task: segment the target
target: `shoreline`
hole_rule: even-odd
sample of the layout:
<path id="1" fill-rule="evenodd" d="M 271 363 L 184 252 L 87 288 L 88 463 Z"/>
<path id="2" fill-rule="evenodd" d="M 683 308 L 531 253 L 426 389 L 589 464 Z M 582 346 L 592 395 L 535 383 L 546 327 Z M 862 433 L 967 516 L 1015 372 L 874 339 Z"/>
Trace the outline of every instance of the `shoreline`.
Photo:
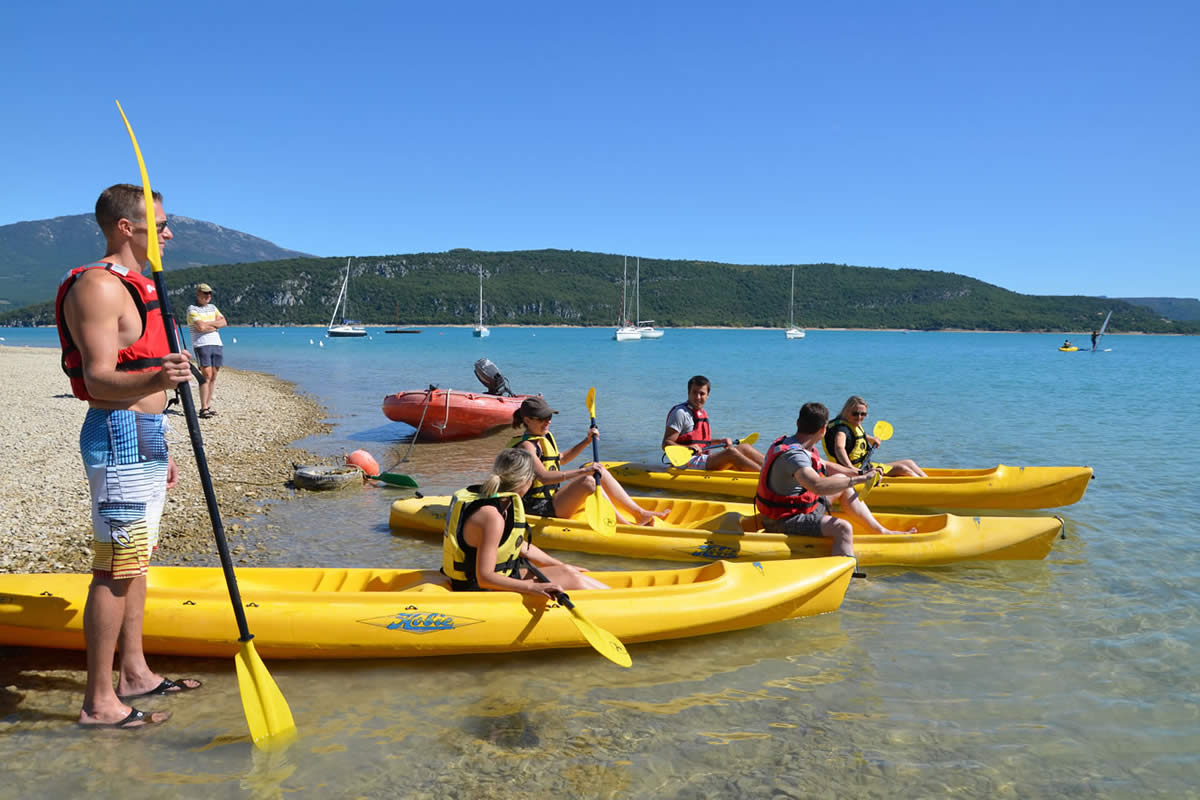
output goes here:
<path id="1" fill-rule="evenodd" d="M 964 333 L 1048 335 L 1090 336 L 1091 331 L 1073 330 L 1002 330 L 949 328 L 927 329 L 897 328 L 805 327 L 805 332 L 885 332 L 913 334 Z M 442 323 L 424 324 L 361 323 L 364 328 L 393 329 L 408 329 L 471 330 L 475 324 Z M 566 329 L 599 330 L 616 329 L 616 324 L 597 325 L 535 324 L 497 324 L 488 324 L 488 329 Z M 662 326 L 659 330 L 772 331 L 784 331 L 785 327 L 775 326 Z M 327 325 L 323 323 L 303 324 L 238 324 L 229 326 L 232 330 L 261 328 L 276 329 L 296 328 L 327 329 Z M 1195 336 L 1200 334 L 1167 332 L 1122 331 L 1105 333 L 1105 337 L 1118 336 L 1154 336 L 1177 337 Z M 53 325 L 7 326 L 13 330 L 34 329 L 54 329 Z M 4 331 L 6 326 L 0 326 L 0 332 Z M 0 347 L 7 346 L 0 342 Z"/>
<path id="2" fill-rule="evenodd" d="M 88 572 L 91 561 L 90 494 L 78 451 L 78 435 L 88 405 L 72 396 L 55 348 L 0 345 L 0 387 L 7 404 L 0 431 L 7 446 L 0 455 L 0 512 L 13 534 L 0 553 L 0 572 Z M 292 442 L 331 430 L 326 409 L 309 397 L 297 393 L 294 384 L 268 374 L 223 367 L 218 378 L 213 404 L 218 416 L 200 421 L 206 458 L 234 563 L 247 564 L 268 550 L 259 524 L 251 535 L 246 524 L 269 514 L 271 504 L 291 499 L 292 462 L 314 464 L 326 460 L 292 446 Z M 177 405 L 168 412 L 168 446 L 181 474 L 178 485 L 167 492 L 159 545 L 151 564 L 218 564 L 216 546 L 185 420 Z"/>

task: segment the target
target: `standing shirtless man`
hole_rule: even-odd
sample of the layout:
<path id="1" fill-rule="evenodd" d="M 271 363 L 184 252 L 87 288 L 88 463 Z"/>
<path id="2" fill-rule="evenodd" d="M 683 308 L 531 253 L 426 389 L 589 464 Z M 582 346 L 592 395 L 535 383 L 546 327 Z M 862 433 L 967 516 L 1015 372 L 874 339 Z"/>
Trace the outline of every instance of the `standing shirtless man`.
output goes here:
<path id="1" fill-rule="evenodd" d="M 172 694 L 199 688 L 199 680 L 172 681 L 154 673 L 146 663 L 142 642 L 147 569 L 156 546 L 166 490 L 177 483 L 177 467 L 167 452 L 164 411 L 168 392 L 190 378 L 187 353 L 169 353 L 162 311 L 153 281 L 142 274 L 151 235 L 157 235 L 160 248 L 172 238 L 159 194 L 155 193 L 155 224 L 147 225 L 142 188 L 122 183 L 105 190 L 96 202 L 95 217 L 107 241 L 104 260 L 71 270 L 60 285 L 56 301 L 56 317 L 63 354 L 63 366 L 75 395 L 90 404 L 80 435 L 80 448 L 92 494 L 93 574 L 83 618 L 87 655 L 87 682 L 79 724 L 129 728 L 164 722 L 170 715 L 166 712 L 142 712 L 124 701 L 153 694 Z M 120 649 L 119 679 L 113 688 L 114 653 Z"/>

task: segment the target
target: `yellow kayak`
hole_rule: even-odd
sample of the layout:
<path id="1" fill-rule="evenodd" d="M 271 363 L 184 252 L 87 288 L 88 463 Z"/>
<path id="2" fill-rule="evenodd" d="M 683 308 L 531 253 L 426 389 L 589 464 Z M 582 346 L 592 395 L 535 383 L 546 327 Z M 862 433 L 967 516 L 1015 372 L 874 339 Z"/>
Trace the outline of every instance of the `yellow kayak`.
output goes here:
<path id="1" fill-rule="evenodd" d="M 871 508 L 901 507 L 991 509 L 1040 509 L 1073 504 L 1081 499 L 1093 474 L 1091 467 L 1021 467 L 1000 465 L 989 469 L 925 469 L 929 477 L 887 477 L 871 491 L 868 502 Z M 629 462 L 604 462 L 620 483 L 666 490 L 753 499 L 759 474 L 729 470 L 707 471 Z"/>
<path id="2" fill-rule="evenodd" d="M 649 510 L 670 509 L 667 517 L 650 527 L 618 524 L 616 533 L 609 536 L 589 528 L 582 510 L 572 519 L 527 516 L 532 538 L 539 547 L 607 555 L 688 562 L 717 560 L 758 561 L 829 556 L 833 540 L 823 537 L 795 536 L 759 531 L 753 505 L 731 502 L 639 497 L 634 500 Z M 855 556 L 862 565 L 930 566 L 978 559 L 1001 560 L 1042 559 L 1049 553 L 1055 536 L 1062 530 L 1062 521 L 1053 517 L 962 517 L 948 514 L 930 515 L 875 514 L 876 518 L 889 529 L 919 529 L 916 534 L 894 535 L 869 534 L 855 527 Z M 390 510 L 390 528 L 442 533 L 450 501 L 448 495 L 395 500 Z"/>
<path id="3" fill-rule="evenodd" d="M 266 658 L 316 659 L 409 657 L 588 646 L 564 606 L 511 592 L 452 592 L 439 571 L 299 568 L 238 568 L 238 584 L 257 652 Z M 687 637 L 745 628 L 784 619 L 832 612 L 840 606 L 854 567 L 854 559 L 834 558 L 754 564 L 719 562 L 686 569 L 588 573 L 612 589 L 571 591 L 571 599 L 590 621 L 627 643 Z M 150 653 L 226 657 L 238 653 L 237 629 L 221 568 L 158 567 L 149 571 L 144 632 L 145 650 Z M 83 611 L 91 574 L 0 575 L 0 644 L 84 650 Z"/>

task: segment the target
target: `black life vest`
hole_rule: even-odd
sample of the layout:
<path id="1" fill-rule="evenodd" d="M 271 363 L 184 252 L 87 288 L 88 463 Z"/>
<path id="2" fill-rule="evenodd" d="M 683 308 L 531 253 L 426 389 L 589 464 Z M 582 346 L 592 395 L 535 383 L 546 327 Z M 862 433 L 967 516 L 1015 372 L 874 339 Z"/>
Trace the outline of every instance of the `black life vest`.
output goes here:
<path id="1" fill-rule="evenodd" d="M 547 431 L 545 436 L 536 436 L 528 433 L 515 437 L 509 441 L 507 447 L 516 447 L 527 441 L 533 442 L 536 454 L 547 471 L 560 471 L 560 453 L 556 441 L 551 432 Z M 526 500 L 530 502 L 541 499 L 551 500 L 557 488 L 557 484 L 543 484 L 535 478 L 530 489 L 525 495 Z"/>
<path id="2" fill-rule="evenodd" d="M 473 513 L 486 504 L 501 509 L 503 499 L 508 498 L 511 502 L 505 514 L 505 529 L 497 550 L 495 572 L 516 577 L 521 565 L 521 555 L 526 539 L 526 521 L 521 498 L 513 493 L 499 493 L 490 497 L 481 497 L 480 486 L 474 485 L 458 491 L 453 495 L 443 534 L 443 555 L 441 571 L 451 580 L 452 588 L 457 591 L 480 591 L 476 572 L 478 548 L 468 544 L 463 536 L 465 523 Z"/>
<path id="3" fill-rule="evenodd" d="M 854 425 L 840 417 L 829 422 L 826 434 L 822 441 L 822 445 L 827 457 L 832 461 L 837 461 L 834 448 L 835 444 L 836 433 L 840 431 L 844 432 L 846 437 L 845 450 L 853 466 L 857 468 L 862 466 L 870 451 L 870 447 L 865 432 L 860 426 Z"/>

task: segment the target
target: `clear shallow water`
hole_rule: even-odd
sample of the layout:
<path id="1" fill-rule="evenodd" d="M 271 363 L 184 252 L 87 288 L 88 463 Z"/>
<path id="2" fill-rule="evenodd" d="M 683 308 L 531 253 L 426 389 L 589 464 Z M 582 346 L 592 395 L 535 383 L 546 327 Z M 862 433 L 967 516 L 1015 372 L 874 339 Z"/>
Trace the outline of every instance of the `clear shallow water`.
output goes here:
<path id="1" fill-rule="evenodd" d="M 616 344 L 607 330 L 493 328 L 489 340 L 473 340 L 468 329 L 428 329 L 419 335 L 321 341 L 315 329 L 231 329 L 226 353 L 231 366 L 278 373 L 331 408 L 334 433 L 301 444 L 329 455 L 365 446 L 387 468 L 406 451 L 408 428 L 381 416 L 383 395 L 430 384 L 475 390 L 471 364 L 482 355 L 495 361 L 516 391 L 540 391 L 560 411 L 553 428 L 564 445 L 578 440 L 587 424 L 584 393 L 596 386 L 602 458 L 653 458 L 668 407 L 683 398 L 686 378 L 702 371 L 715 383 L 709 409 L 718 435 L 760 432 L 763 441 L 791 429 L 798 405 L 813 398 L 837 409 L 848 394 L 860 392 L 897 431 L 881 453 L 938 466 L 1086 463 L 1098 474 L 1082 503 L 1054 511 L 1066 519 L 1067 535 L 1045 562 L 981 563 L 930 570 L 872 569 L 868 580 L 854 582 L 839 613 L 716 637 L 631 647 L 635 669 L 620 671 L 589 651 L 366 663 L 269 663 L 295 714 L 304 737 L 283 756 L 258 755 L 246 740 L 231 662 L 190 659 L 156 659 L 160 671 L 208 678 L 204 693 L 155 703 L 178 712 L 169 726 L 135 735 L 77 731 L 70 725 L 81 688 L 83 655 L 3 650 L 0 688 L 0 757 L 12 775 L 0 797 L 26 796 L 31 785 L 53 797 L 89 790 L 137 798 L 222 793 L 235 796 L 498 797 L 523 789 L 582 797 L 806 797 L 968 794 L 1019 797 L 1195 797 L 1200 751 L 1200 557 L 1195 543 L 1200 511 L 1191 462 L 1172 458 L 1171 433 L 1192 429 L 1200 411 L 1200 339 L 1110 335 L 1111 353 L 1058 353 L 1058 335 L 813 332 L 802 342 L 787 342 L 780 331 L 669 331 L 661 341 Z M 262 525 L 279 525 L 279 564 L 436 567 L 435 541 L 390 535 L 385 520 L 394 489 L 307 496 L 274 509 Z M 415 476 L 426 493 L 447 493 L 482 474 L 505 436 L 468 443 L 416 446 L 398 470 Z M 53 332 L 2 330 L 6 343 L 54 345 Z M 615 569 L 630 562 L 571 554 L 578 563 Z"/>

